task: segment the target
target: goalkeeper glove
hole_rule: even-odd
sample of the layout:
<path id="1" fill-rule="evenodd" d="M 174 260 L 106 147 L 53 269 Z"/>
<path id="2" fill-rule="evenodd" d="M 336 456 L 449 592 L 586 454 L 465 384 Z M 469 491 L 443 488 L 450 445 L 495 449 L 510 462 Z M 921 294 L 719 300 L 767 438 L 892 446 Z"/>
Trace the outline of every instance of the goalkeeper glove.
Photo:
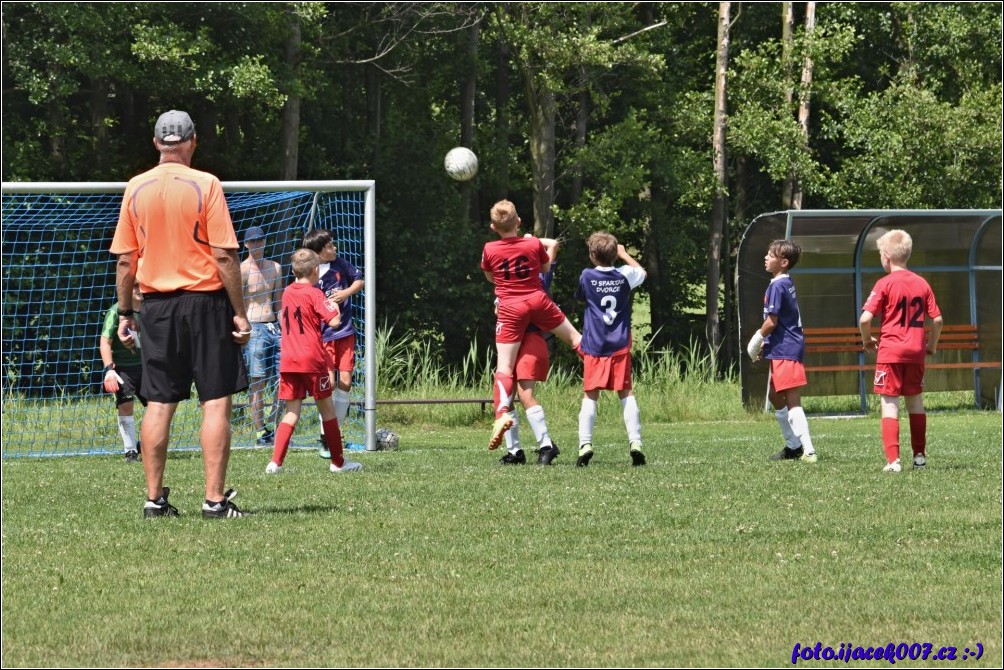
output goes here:
<path id="1" fill-rule="evenodd" d="M 123 382 L 122 378 L 116 373 L 114 369 L 108 369 L 105 374 L 103 382 L 104 390 L 109 393 L 118 393 L 120 386 Z"/>
<path id="2" fill-rule="evenodd" d="M 759 330 L 757 330 L 747 346 L 747 352 L 751 359 L 751 360 L 756 361 L 760 356 L 764 340 L 764 339 Z"/>

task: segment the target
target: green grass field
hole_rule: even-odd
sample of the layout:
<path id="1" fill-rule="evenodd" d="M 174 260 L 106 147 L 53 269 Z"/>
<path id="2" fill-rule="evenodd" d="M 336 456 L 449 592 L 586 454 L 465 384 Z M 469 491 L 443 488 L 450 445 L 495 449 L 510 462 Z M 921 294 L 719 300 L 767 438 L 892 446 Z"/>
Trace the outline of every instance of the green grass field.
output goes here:
<path id="1" fill-rule="evenodd" d="M 904 642 L 958 647 L 958 658 L 981 642 L 984 655 L 955 664 L 998 668 L 1002 662 L 1002 534 L 1001 415 L 994 412 L 946 411 L 929 417 L 929 468 L 883 475 L 878 418 L 826 419 L 809 416 L 820 463 L 768 462 L 766 456 L 781 444 L 776 424 L 768 415 L 720 422 L 643 423 L 649 466 L 630 468 L 619 413 L 602 405 L 590 468 L 574 468 L 575 415 L 564 410 L 548 415 L 561 455 L 553 467 L 501 467 L 485 448 L 489 418 L 456 427 L 417 421 L 397 427 L 402 443 L 398 452 L 359 454 L 367 469 L 359 475 L 333 476 L 314 452 L 294 452 L 280 477 L 263 475 L 269 451 L 235 451 L 230 478 L 251 518 L 220 523 L 201 520 L 202 468 L 197 453 L 171 455 L 167 478 L 180 519 L 142 520 L 142 469 L 113 457 L 5 460 L 3 464 L 3 666 L 789 666 L 793 644 L 875 646 Z M 798 663 L 831 667 L 835 661 Z"/>

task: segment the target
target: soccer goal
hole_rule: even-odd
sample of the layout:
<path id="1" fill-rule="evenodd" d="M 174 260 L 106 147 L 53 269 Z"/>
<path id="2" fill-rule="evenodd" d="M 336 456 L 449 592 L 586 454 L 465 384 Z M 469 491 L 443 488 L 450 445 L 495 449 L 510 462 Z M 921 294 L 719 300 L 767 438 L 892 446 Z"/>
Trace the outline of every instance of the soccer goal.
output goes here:
<path id="1" fill-rule="evenodd" d="M 4 375 L 2 391 L 3 457 L 44 456 L 121 453 L 114 398 L 103 391 L 99 340 L 104 315 L 116 300 L 115 259 L 109 251 L 126 183 L 3 183 L 2 188 L 2 348 Z M 342 429 L 347 449 L 375 449 L 375 183 L 371 181 L 290 181 L 286 182 L 223 182 L 223 186 L 239 242 L 241 260 L 247 257 L 242 234 L 252 226 L 262 227 L 266 235 L 265 257 L 280 264 L 283 285 L 292 280 L 288 259 L 307 232 L 317 228 L 331 231 L 340 254 L 364 273 L 365 289 L 352 298 L 356 331 L 356 358 L 350 410 Z M 192 399 L 180 404 L 172 428 L 171 449 L 196 449 L 199 444 L 200 409 L 193 389 Z M 246 393 L 234 396 L 233 447 L 249 447 L 255 444 L 254 427 Z M 318 416 L 308 409 L 299 422 L 292 446 L 318 446 Z M 281 419 L 282 406 L 275 398 L 278 385 L 277 374 L 265 389 L 266 420 L 274 426 L 273 411 Z M 136 402 L 137 427 L 142 423 L 142 407 Z"/>

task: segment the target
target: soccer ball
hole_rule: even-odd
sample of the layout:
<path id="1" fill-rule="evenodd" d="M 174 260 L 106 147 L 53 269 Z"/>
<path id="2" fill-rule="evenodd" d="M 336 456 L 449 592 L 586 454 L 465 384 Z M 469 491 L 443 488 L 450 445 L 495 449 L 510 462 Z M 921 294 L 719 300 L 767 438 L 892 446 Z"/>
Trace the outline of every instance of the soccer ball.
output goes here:
<path id="1" fill-rule="evenodd" d="M 473 178 L 477 174 L 478 168 L 478 160 L 476 155 L 469 149 L 465 147 L 455 147 L 446 154 L 444 162 L 444 167 L 451 178 L 458 181 L 467 181 Z"/>
<path id="2" fill-rule="evenodd" d="M 398 448 L 399 440 L 399 436 L 389 429 L 381 428 L 376 431 L 375 436 L 375 442 L 378 450 L 389 451 L 395 450 Z"/>

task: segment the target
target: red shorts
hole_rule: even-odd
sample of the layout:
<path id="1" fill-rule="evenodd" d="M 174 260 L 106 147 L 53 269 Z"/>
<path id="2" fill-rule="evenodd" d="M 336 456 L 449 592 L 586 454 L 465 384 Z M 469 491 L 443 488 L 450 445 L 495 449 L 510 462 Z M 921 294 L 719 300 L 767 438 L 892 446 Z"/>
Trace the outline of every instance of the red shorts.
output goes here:
<path id="1" fill-rule="evenodd" d="M 879 395 L 892 396 L 915 396 L 923 393 L 923 382 L 925 367 L 925 363 L 877 363 L 875 370 L 873 392 Z"/>
<path id="2" fill-rule="evenodd" d="M 532 331 L 525 334 L 516 358 L 515 371 L 515 377 L 516 381 L 527 380 L 542 382 L 546 381 L 549 368 L 549 353 L 546 341 L 541 333 L 537 331 Z"/>
<path id="3" fill-rule="evenodd" d="M 803 363 L 799 361 L 778 359 L 771 359 L 770 362 L 771 367 L 770 372 L 770 383 L 775 392 L 779 393 L 787 390 L 804 386 L 807 384 L 806 372 Z"/>
<path id="4" fill-rule="evenodd" d="M 323 342 L 323 347 L 325 352 L 326 364 L 329 370 L 346 371 L 353 371 L 355 366 L 355 336 L 351 335 L 343 338 L 327 342 Z"/>
<path id="5" fill-rule="evenodd" d="M 316 399 L 323 399 L 332 396 L 332 386 L 328 371 L 322 373 L 286 372 L 280 372 L 278 399 L 283 400 L 302 400 L 309 395 Z"/>
<path id="6" fill-rule="evenodd" d="M 496 343 L 511 343 L 520 342 L 523 338 L 527 328 L 531 323 L 545 332 L 549 332 L 555 329 L 565 321 L 565 316 L 549 296 L 542 291 L 524 297 L 504 300 L 498 307 L 498 318 L 496 328 Z"/>
<path id="7" fill-rule="evenodd" d="M 626 349 L 610 356 L 595 356 L 584 354 L 583 390 L 587 392 L 601 390 L 623 391 L 632 389 L 632 370 L 630 350 Z"/>

